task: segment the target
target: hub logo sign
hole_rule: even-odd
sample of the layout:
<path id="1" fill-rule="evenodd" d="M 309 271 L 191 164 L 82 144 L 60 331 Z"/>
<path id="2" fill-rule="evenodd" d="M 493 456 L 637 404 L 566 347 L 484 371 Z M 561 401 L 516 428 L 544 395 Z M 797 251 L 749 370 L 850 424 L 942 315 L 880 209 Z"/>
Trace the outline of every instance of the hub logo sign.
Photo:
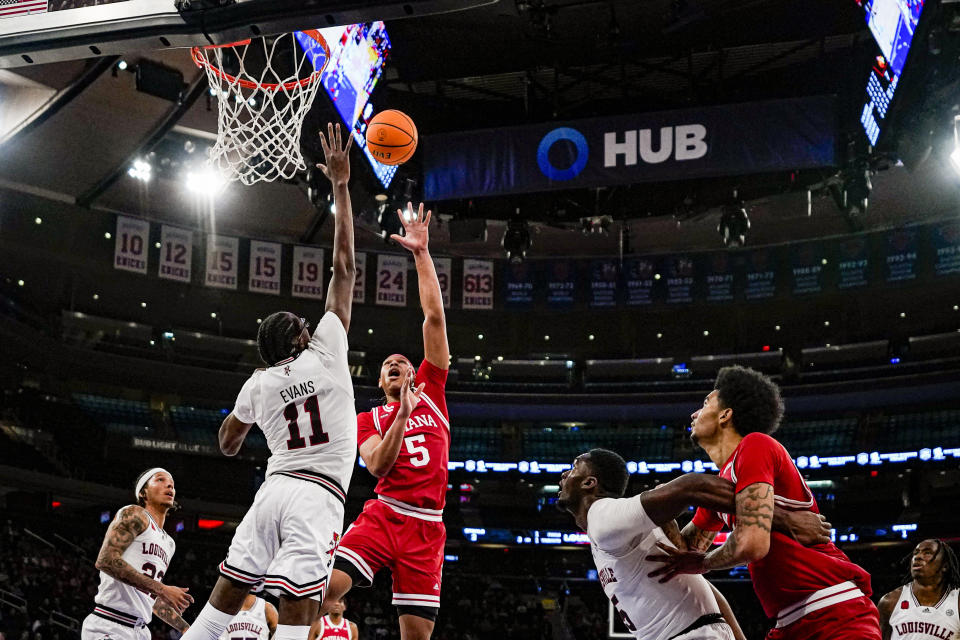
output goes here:
<path id="1" fill-rule="evenodd" d="M 830 166 L 834 164 L 836 109 L 833 97 L 817 97 L 589 119 L 437 135 L 424 137 L 424 186 L 427 199 L 444 199 L 722 176 Z"/>

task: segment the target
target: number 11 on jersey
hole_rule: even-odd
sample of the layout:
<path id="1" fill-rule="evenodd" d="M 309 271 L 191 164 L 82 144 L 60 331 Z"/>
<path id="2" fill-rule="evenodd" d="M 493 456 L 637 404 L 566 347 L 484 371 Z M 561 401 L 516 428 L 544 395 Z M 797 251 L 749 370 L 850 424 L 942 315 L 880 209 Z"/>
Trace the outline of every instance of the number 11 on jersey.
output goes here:
<path id="1" fill-rule="evenodd" d="M 309 416 L 310 427 L 309 447 L 329 442 L 329 435 L 323 431 L 320 415 L 318 396 L 312 395 L 302 405 L 305 413 Z M 300 409 L 296 402 L 290 402 L 284 409 L 283 416 L 288 422 L 290 437 L 287 441 L 287 450 L 294 450 L 306 447 L 307 443 L 303 436 L 299 425 Z"/>

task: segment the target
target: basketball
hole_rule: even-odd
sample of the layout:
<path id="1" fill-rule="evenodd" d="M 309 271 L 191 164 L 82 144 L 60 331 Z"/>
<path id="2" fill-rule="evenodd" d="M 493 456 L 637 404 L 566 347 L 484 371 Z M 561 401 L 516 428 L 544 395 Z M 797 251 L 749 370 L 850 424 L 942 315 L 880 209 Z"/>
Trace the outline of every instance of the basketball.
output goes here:
<path id="1" fill-rule="evenodd" d="M 398 165 L 404 163 L 413 155 L 418 143 L 418 134 L 416 126 L 411 118 L 398 110 L 386 110 L 377 114 L 371 119 L 366 132 L 366 139 L 368 148 L 372 156 L 382 164 L 391 165 Z"/>

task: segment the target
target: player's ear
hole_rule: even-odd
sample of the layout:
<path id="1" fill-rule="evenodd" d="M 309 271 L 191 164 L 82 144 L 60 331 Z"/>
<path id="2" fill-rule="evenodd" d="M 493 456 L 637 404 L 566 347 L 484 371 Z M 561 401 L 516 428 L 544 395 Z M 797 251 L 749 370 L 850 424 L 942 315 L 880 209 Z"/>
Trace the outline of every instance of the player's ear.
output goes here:
<path id="1" fill-rule="evenodd" d="M 727 407 L 723 409 L 719 412 L 718 417 L 721 426 L 729 426 L 732 422 L 733 412 L 732 408 Z"/>
<path id="2" fill-rule="evenodd" d="M 591 490 L 598 487 L 598 482 L 596 477 L 592 476 L 588 476 L 581 482 L 581 488 L 585 490 Z"/>

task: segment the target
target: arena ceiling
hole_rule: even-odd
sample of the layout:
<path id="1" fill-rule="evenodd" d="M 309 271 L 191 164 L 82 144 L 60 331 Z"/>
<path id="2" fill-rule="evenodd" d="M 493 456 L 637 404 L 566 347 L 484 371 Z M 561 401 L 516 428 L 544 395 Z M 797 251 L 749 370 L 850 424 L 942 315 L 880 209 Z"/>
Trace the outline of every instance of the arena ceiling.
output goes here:
<path id="1" fill-rule="evenodd" d="M 859 100 L 863 73 L 857 53 L 869 35 L 854 0 L 643 0 L 504 0 L 465 12 L 389 22 L 393 54 L 378 103 L 403 109 L 417 121 L 421 134 L 569 118 L 820 94 Z M 290 241 L 323 241 L 333 227 L 308 200 L 304 182 L 229 187 L 212 205 L 184 191 L 178 175 L 198 159 L 216 132 L 216 109 L 185 49 L 124 54 L 127 71 L 118 71 L 115 60 L 91 59 L 0 71 L 0 85 L 23 84 L 70 98 L 0 145 L 0 186 L 86 207 L 113 210 L 194 227 Z M 491 218 L 487 240 L 449 246 L 443 225 L 436 235 L 440 250 L 457 255 L 498 255 L 504 220 L 518 205 L 535 226 L 533 254 L 612 254 L 622 247 L 617 231 L 628 226 L 633 250 L 717 248 L 717 204 L 729 195 L 730 181 L 692 184 L 688 182 L 523 197 L 437 204 L 443 222 L 469 217 Z M 754 224 L 751 245 L 849 232 L 852 221 L 816 191 L 810 207 L 796 176 L 748 176 L 737 180 Z M 958 190 L 948 173 L 937 170 L 915 175 L 895 166 L 876 175 L 870 211 L 854 224 L 872 229 L 940 216 L 958 206 Z M 184 106 L 138 91 L 131 71 L 146 60 L 179 70 L 198 98 Z M 365 164 L 354 162 L 355 208 L 360 214 L 359 246 L 375 247 L 379 243 L 372 196 L 378 191 Z M 132 161 L 153 151 L 158 177 L 147 185 L 125 176 Z M 581 217 L 609 213 L 616 219 L 610 234 L 585 237 L 579 231 Z M 337 117 L 322 93 L 303 133 L 307 139 L 318 124 Z M 418 166 L 413 161 L 400 177 L 417 177 Z M 805 183 L 822 182 L 829 174 L 803 176 Z M 684 200 L 698 202 L 674 218 Z"/>

